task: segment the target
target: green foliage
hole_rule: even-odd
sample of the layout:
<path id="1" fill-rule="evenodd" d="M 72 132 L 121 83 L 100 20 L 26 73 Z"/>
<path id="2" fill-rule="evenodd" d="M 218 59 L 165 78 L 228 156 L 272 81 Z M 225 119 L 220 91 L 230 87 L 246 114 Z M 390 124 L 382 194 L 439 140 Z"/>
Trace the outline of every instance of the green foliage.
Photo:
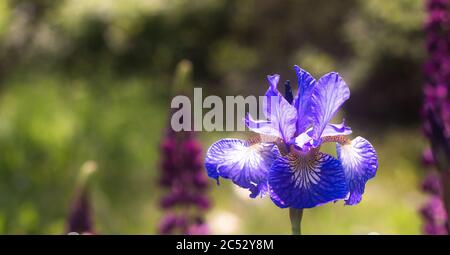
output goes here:
<path id="1" fill-rule="evenodd" d="M 63 224 L 74 188 L 78 168 L 87 160 L 95 160 L 99 166 L 95 198 L 102 208 L 94 207 L 100 215 L 99 231 L 120 231 L 121 227 L 108 222 L 113 218 L 130 218 L 127 224 L 139 219 L 138 214 L 131 218 L 129 214 L 136 214 L 136 208 L 142 208 L 142 202 L 153 197 L 157 163 L 157 146 L 160 137 L 154 134 L 160 133 L 165 123 L 168 102 L 160 98 L 167 98 L 166 92 L 152 86 L 153 81 L 115 80 L 105 77 L 95 80 L 98 86 L 108 86 L 108 90 L 93 91 L 93 81 L 87 80 L 72 81 L 50 74 L 31 74 L 26 77 L 19 76 L 8 81 L 9 89 L 2 93 L 0 100 L 0 165 L 1 169 L 0 192 L 0 214 L 8 219 L 3 223 L 3 230 L 9 233 L 45 233 L 56 222 Z M 146 231 L 153 231 L 150 226 Z M 135 231 L 145 231 L 143 228 Z"/>

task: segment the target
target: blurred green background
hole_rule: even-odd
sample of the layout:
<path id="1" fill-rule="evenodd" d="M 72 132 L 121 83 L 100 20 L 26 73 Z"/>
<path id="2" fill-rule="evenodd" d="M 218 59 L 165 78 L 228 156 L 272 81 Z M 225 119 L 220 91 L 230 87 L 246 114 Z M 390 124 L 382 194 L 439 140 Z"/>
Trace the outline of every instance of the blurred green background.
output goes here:
<path id="1" fill-rule="evenodd" d="M 170 88 L 177 63 L 186 58 L 193 63 L 193 81 L 196 87 L 204 87 L 204 94 L 229 95 L 262 95 L 267 86 L 266 74 L 279 73 L 285 79 L 296 80 L 292 66 L 297 63 L 317 77 L 334 70 L 342 75 L 351 88 L 352 96 L 345 106 L 343 115 L 357 134 L 368 138 L 378 151 L 380 162 L 377 177 L 369 181 L 363 203 L 354 207 L 344 207 L 342 202 L 306 210 L 303 221 L 305 234 L 366 234 L 372 232 L 387 234 L 420 234 L 421 224 L 417 209 L 425 200 L 418 188 L 423 174 L 419 156 L 426 143 L 420 134 L 421 67 L 425 54 L 423 42 L 424 3 L 420 0 L 353 0 L 339 1 L 317 0 L 284 1 L 268 0 L 84 0 L 38 1 L 10 0 L 0 2 L 0 234 L 64 234 L 68 210 L 74 194 L 76 178 L 81 165 L 88 160 L 97 161 L 98 169 L 94 177 L 92 196 L 97 233 L 155 234 L 162 212 L 157 205 L 161 192 L 157 184 L 159 161 L 159 143 L 164 133 L 172 97 Z M 206 217 L 214 234 L 289 234 L 288 211 L 277 208 L 267 199 L 249 200 L 246 193 L 225 182 L 217 188 L 211 180 L 213 206 Z M 211 133 L 199 133 L 205 149 L 217 139 L 245 134 Z"/>

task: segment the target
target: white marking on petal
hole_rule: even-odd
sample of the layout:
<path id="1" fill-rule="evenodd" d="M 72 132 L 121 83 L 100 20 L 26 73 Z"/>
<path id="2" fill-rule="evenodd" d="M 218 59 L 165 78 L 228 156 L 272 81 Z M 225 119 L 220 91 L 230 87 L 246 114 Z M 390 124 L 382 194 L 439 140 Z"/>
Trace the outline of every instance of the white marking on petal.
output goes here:
<path id="1" fill-rule="evenodd" d="M 339 159 L 344 167 L 344 170 L 348 178 L 352 178 L 356 174 L 364 174 L 364 171 L 367 171 L 367 169 L 376 169 L 377 167 L 376 153 L 375 151 L 368 141 L 360 137 L 357 137 L 348 144 L 340 145 Z"/>
<path id="2" fill-rule="evenodd" d="M 354 147 L 353 141 L 351 144 L 342 145 L 341 148 L 341 157 L 340 159 L 343 165 L 346 166 L 344 169 L 345 172 L 348 177 L 352 177 L 354 175 L 354 171 L 358 171 L 362 160 L 362 158 L 358 150 L 357 151 Z"/>

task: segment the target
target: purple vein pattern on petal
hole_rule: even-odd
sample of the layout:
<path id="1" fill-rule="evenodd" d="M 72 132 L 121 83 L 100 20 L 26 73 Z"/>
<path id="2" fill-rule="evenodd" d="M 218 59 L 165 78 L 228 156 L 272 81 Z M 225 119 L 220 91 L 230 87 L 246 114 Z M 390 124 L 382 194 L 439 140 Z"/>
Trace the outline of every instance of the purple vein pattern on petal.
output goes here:
<path id="1" fill-rule="evenodd" d="M 333 72 L 323 76 L 318 82 L 314 89 L 312 96 L 311 108 L 312 114 L 313 127 L 314 127 L 312 136 L 315 140 L 319 140 L 323 131 L 331 119 L 344 102 L 350 97 L 350 93 L 349 89 L 344 80 L 340 77 L 338 73 Z"/>
<path id="2" fill-rule="evenodd" d="M 215 143 L 208 149 L 205 160 L 205 166 L 207 170 L 208 176 L 217 180 L 221 177 L 227 179 L 231 179 L 234 183 L 243 188 L 249 189 L 252 192 L 251 197 L 255 197 L 261 192 L 259 191 L 267 190 L 267 177 L 269 169 L 274 159 L 277 154 L 273 152 L 274 146 L 270 144 L 250 144 L 246 141 L 237 139 L 223 139 Z"/>
<path id="3" fill-rule="evenodd" d="M 283 96 L 279 96 L 275 97 L 272 97 L 272 115 L 269 117 L 272 124 L 280 133 L 281 137 L 285 142 L 289 142 L 294 136 L 296 131 L 297 113 L 296 109 L 290 104 L 287 101 Z"/>
<path id="4" fill-rule="evenodd" d="M 296 97 L 294 99 L 293 104 L 296 109 L 298 113 L 297 126 L 297 135 L 306 130 L 311 124 L 311 98 L 312 94 L 316 81 L 308 72 L 295 65 L 294 67 L 295 69 L 298 81 L 298 89 Z"/>
<path id="5" fill-rule="evenodd" d="M 327 154 L 320 153 L 313 159 L 304 158 L 294 154 L 289 154 L 283 157 L 278 157 L 274 162 L 269 173 L 268 179 L 271 190 L 271 197 L 277 206 L 284 208 L 286 207 L 301 208 L 311 208 L 329 202 L 346 198 L 348 195 L 348 187 L 340 161 Z"/>
<path id="6" fill-rule="evenodd" d="M 365 189 L 365 185 L 367 181 L 375 176 L 378 166 L 378 161 L 375 149 L 367 140 L 361 137 L 357 137 L 352 140 L 350 144 L 344 145 L 337 144 L 337 155 L 343 166 L 350 192 L 350 196 L 346 201 L 346 205 L 354 205 L 360 202 Z"/>

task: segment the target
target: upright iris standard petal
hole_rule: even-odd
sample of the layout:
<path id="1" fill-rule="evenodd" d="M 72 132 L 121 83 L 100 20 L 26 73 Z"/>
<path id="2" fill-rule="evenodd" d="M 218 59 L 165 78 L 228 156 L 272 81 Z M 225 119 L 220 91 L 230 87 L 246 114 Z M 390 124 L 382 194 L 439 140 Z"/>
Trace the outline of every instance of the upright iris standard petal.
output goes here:
<path id="1" fill-rule="evenodd" d="M 297 126 L 297 135 L 307 129 L 311 124 L 311 98 L 316 81 L 308 72 L 302 69 L 296 65 L 294 66 L 296 73 L 298 81 L 298 89 L 296 97 L 294 99 L 293 104 L 296 109 L 298 113 Z"/>
<path id="2" fill-rule="evenodd" d="M 271 114 L 272 105 L 272 100 L 267 100 L 273 97 L 282 96 L 280 92 L 279 92 L 277 88 L 280 77 L 277 73 L 273 75 L 268 75 L 267 78 L 270 84 L 268 90 L 266 91 L 264 100 L 263 105 L 263 112 L 266 118 L 270 118 Z"/>
<path id="3" fill-rule="evenodd" d="M 286 142 L 289 142 L 294 136 L 296 131 L 297 113 L 296 109 L 280 94 L 278 95 L 266 96 L 264 102 L 264 106 L 266 117 L 269 119 L 265 121 L 256 121 L 252 119 L 248 114 L 245 119 L 245 123 L 250 130 L 257 133 L 269 136 L 277 137 L 282 139 Z"/>
<path id="4" fill-rule="evenodd" d="M 312 96 L 311 106 L 313 125 L 313 132 L 312 136 L 316 141 L 320 140 L 321 135 L 328 123 L 332 118 L 340 107 L 350 96 L 350 92 L 348 87 L 343 79 L 337 73 L 333 72 L 323 76 L 318 82 L 314 89 Z"/>
<path id="5" fill-rule="evenodd" d="M 283 96 L 278 96 L 276 97 L 271 97 L 271 101 L 276 103 L 272 103 L 272 115 L 269 117 L 273 127 L 279 130 L 280 136 L 285 142 L 289 142 L 294 136 L 296 131 L 297 113 L 296 109 L 290 104 L 286 100 Z"/>
<path id="6" fill-rule="evenodd" d="M 375 149 L 367 140 L 361 137 L 357 137 L 351 141 L 351 143 L 343 145 L 337 144 L 337 155 L 343 166 L 349 188 L 350 194 L 349 198 L 346 201 L 346 205 L 354 205 L 360 202 L 365 189 L 365 185 L 367 181 L 375 176 L 378 166 L 378 161 Z"/>
<path id="7" fill-rule="evenodd" d="M 269 172 L 269 185 L 272 190 L 271 195 L 273 200 L 276 205 L 283 208 L 287 207 L 298 208 L 311 208 L 324 203 L 346 198 L 348 195 L 348 187 L 343 169 L 340 161 L 329 155 L 320 152 L 315 155 L 308 155 L 302 156 L 295 153 L 291 153 L 285 156 L 276 158 Z"/>
<path id="8" fill-rule="evenodd" d="M 276 153 L 272 153 L 275 149 L 273 145 L 261 143 L 253 144 L 243 140 L 235 139 L 223 139 L 212 145 L 207 152 L 205 162 L 205 166 L 208 172 L 208 176 L 217 180 L 221 177 L 227 179 L 231 179 L 234 183 L 243 188 L 249 189 L 252 193 L 251 196 L 254 197 L 258 195 L 261 191 L 267 190 L 267 177 L 269 169 L 274 159 Z"/>
<path id="9" fill-rule="evenodd" d="M 266 96 L 271 95 L 278 95 L 279 93 L 278 89 L 277 91 L 277 87 L 280 77 L 280 75 L 276 74 L 272 75 L 268 75 L 267 78 L 269 82 L 270 86 L 268 91 L 266 92 Z"/>

